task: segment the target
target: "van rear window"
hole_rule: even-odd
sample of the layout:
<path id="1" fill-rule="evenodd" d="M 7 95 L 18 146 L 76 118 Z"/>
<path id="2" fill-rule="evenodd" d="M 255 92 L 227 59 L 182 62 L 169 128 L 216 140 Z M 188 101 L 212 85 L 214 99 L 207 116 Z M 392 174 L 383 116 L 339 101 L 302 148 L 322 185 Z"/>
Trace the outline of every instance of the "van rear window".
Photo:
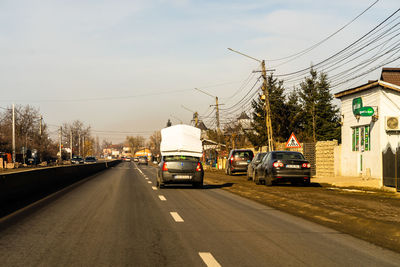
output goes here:
<path id="1" fill-rule="evenodd" d="M 199 161 L 199 158 L 197 157 L 177 155 L 175 156 L 164 156 L 164 161 L 168 162 L 169 161 L 191 161 L 195 162 Z"/>
<path id="2" fill-rule="evenodd" d="M 235 159 L 250 160 L 253 158 L 253 153 L 250 151 L 237 151 L 239 152 L 235 152 L 234 157 Z"/>

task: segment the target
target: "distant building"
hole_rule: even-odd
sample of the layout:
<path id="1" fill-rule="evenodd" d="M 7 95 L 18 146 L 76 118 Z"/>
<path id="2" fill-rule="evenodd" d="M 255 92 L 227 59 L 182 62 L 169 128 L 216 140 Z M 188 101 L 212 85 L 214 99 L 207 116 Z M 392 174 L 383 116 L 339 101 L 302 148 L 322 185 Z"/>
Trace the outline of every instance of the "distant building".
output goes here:
<path id="1" fill-rule="evenodd" d="M 244 131 L 252 129 L 251 128 L 251 120 L 248 115 L 244 112 L 242 112 L 240 116 L 237 119 L 238 125 L 239 123 Z"/>

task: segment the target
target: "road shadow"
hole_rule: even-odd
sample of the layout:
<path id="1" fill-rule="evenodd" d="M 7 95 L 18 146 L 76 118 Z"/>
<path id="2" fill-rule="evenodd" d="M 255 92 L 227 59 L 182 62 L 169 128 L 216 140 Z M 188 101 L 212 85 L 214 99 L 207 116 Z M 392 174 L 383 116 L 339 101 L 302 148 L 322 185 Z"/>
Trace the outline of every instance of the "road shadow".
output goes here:
<path id="1" fill-rule="evenodd" d="M 202 190 L 215 189 L 219 189 L 228 187 L 232 187 L 234 183 L 223 183 L 225 184 L 220 184 L 216 185 L 212 184 L 204 184 L 202 188 L 198 188 L 194 187 L 191 185 L 165 185 L 162 189 L 176 189 L 195 190 Z"/>
<path id="2" fill-rule="evenodd" d="M 314 187 L 319 188 L 324 186 L 320 185 L 322 184 L 316 183 L 311 182 L 309 185 L 304 185 L 300 183 L 298 184 L 285 183 L 273 184 L 274 187 Z"/>

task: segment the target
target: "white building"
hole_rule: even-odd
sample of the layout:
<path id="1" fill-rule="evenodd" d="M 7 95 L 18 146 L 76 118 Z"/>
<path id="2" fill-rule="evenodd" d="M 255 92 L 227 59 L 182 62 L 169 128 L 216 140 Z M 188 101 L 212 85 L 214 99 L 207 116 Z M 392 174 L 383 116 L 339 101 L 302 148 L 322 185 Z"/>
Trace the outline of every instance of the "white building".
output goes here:
<path id="1" fill-rule="evenodd" d="M 383 68 L 380 80 L 370 82 L 354 88 L 337 93 L 335 97 L 341 99 L 341 114 L 342 125 L 341 134 L 342 138 L 341 157 L 341 176 L 361 176 L 379 179 L 382 181 L 382 185 L 386 185 L 384 174 L 394 171 L 391 165 L 384 162 L 383 153 L 387 152 L 389 148 L 394 152 L 398 149 L 400 152 L 400 68 Z"/>

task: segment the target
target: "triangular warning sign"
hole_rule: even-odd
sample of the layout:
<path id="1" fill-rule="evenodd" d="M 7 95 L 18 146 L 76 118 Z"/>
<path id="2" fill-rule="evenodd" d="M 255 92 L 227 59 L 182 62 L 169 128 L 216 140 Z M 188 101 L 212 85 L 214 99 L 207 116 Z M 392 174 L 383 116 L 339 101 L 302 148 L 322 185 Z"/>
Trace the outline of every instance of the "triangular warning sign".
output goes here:
<path id="1" fill-rule="evenodd" d="M 292 133 L 287 142 L 285 146 L 285 148 L 301 148 L 301 146 L 294 134 L 295 133 Z"/>

